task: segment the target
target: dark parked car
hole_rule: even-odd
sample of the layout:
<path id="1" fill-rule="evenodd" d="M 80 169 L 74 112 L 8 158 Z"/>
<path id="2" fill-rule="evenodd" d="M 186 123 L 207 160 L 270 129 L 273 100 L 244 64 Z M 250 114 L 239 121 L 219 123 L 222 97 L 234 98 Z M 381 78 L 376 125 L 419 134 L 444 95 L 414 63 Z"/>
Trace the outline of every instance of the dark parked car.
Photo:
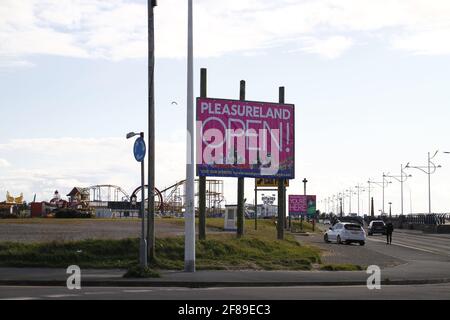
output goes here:
<path id="1" fill-rule="evenodd" d="M 368 235 L 370 236 L 374 234 L 379 233 L 385 235 L 386 235 L 386 226 L 384 222 L 385 221 L 379 220 L 373 220 L 375 221 L 371 221 L 368 227 Z"/>

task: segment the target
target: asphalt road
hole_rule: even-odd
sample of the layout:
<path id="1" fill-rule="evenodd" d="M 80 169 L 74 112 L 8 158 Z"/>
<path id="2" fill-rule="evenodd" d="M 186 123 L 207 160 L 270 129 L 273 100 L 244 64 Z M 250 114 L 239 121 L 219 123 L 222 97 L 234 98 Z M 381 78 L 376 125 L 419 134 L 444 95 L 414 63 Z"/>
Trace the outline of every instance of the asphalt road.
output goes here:
<path id="1" fill-rule="evenodd" d="M 393 235 L 393 245 L 423 253 L 430 253 L 443 258 L 450 258 L 450 234 L 425 234 L 420 231 L 406 230 L 396 230 Z M 379 236 L 372 236 L 368 237 L 369 241 L 378 242 L 384 244 L 386 243 L 386 237 L 381 235 Z"/>
<path id="2" fill-rule="evenodd" d="M 370 290 L 364 286 L 324 287 L 315 286 L 307 287 L 266 287 L 252 288 L 246 287 L 238 288 L 202 288 L 198 289 L 182 288 L 85 288 L 79 290 L 72 290 L 56 287 L 0 287 L 0 299 L 30 300 L 39 299 L 84 300 L 209 300 L 306 300 L 332 300 L 341 299 L 345 300 L 378 299 L 399 299 L 403 300 L 418 299 L 446 300 L 450 299 L 450 284 L 440 284 L 438 285 L 398 286 L 382 286 L 380 290 Z"/>
<path id="3" fill-rule="evenodd" d="M 319 247 L 324 250 L 322 257 L 322 263 L 348 263 L 357 264 L 362 266 L 377 265 L 383 268 L 401 265 L 412 261 L 431 262 L 449 262 L 450 269 L 450 235 L 446 234 L 425 234 L 420 231 L 410 230 L 400 230 L 398 229 L 394 231 L 392 245 L 386 245 L 386 237 L 382 235 L 367 236 L 366 246 L 359 246 L 358 244 L 344 245 L 339 245 L 335 243 L 324 243 L 322 234 L 317 234 L 307 237 L 296 236 L 299 241 L 309 243 Z"/>

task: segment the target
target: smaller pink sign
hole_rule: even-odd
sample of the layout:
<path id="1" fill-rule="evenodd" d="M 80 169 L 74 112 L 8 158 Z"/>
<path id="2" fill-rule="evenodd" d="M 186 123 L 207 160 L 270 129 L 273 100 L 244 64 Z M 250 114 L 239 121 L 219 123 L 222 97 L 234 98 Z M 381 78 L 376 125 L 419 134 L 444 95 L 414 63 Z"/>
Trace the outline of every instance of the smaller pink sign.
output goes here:
<path id="1" fill-rule="evenodd" d="M 306 214 L 307 210 L 307 197 L 303 195 L 289 195 L 289 212 L 291 215 L 295 215 Z"/>

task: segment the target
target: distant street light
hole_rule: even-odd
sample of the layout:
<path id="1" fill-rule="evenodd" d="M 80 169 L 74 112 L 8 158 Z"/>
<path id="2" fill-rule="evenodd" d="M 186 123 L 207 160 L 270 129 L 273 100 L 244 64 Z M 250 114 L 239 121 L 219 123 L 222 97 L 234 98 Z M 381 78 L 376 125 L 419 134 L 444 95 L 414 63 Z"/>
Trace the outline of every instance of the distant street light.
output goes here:
<path id="1" fill-rule="evenodd" d="M 405 214 L 404 213 L 404 203 L 403 198 L 404 200 L 403 193 L 403 185 L 405 181 L 406 181 L 408 177 L 412 177 L 412 175 L 408 175 L 404 172 L 404 168 L 402 163 L 401 166 L 400 176 L 395 176 L 387 174 L 386 177 L 392 178 L 400 182 L 401 184 L 401 215 Z M 408 162 L 407 167 L 409 164 Z"/>
<path id="2" fill-rule="evenodd" d="M 383 172 L 383 178 L 382 182 L 379 182 L 371 181 L 370 178 L 368 182 L 369 186 L 369 198 L 370 196 L 370 185 L 373 184 L 382 187 L 382 211 L 384 215 L 385 209 L 384 211 L 385 199 L 385 188 L 386 188 L 388 184 L 392 183 L 391 181 L 387 181 L 386 178 L 386 176 Z"/>
<path id="3" fill-rule="evenodd" d="M 431 158 L 430 153 L 429 151 L 428 154 L 428 158 L 427 165 L 425 166 L 412 166 L 408 163 L 405 168 L 414 168 L 419 170 L 423 172 L 428 175 L 428 188 L 429 208 L 429 214 L 433 213 L 432 212 L 431 207 L 431 175 L 435 173 L 437 169 L 437 168 L 441 168 L 441 165 L 437 165 L 431 161 L 438 154 L 437 150 L 434 155 Z"/>
<path id="4" fill-rule="evenodd" d="M 360 214 L 360 193 L 365 191 L 366 190 L 362 189 L 363 187 L 358 184 L 358 185 L 354 187 L 357 189 L 357 194 L 358 206 L 357 204 L 358 210 L 358 217 Z"/>

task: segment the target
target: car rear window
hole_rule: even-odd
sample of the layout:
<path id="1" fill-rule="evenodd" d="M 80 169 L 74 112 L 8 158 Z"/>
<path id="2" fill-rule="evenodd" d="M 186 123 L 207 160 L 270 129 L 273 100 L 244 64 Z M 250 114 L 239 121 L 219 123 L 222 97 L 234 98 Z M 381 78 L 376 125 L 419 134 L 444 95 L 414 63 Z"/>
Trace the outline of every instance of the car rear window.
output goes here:
<path id="1" fill-rule="evenodd" d="M 373 222 L 373 226 L 384 226 L 384 223 L 382 222 Z"/>
<path id="2" fill-rule="evenodd" d="M 345 227 L 346 230 L 359 230 L 357 231 L 361 230 L 361 226 L 360 226 L 356 224 L 346 224 Z"/>

